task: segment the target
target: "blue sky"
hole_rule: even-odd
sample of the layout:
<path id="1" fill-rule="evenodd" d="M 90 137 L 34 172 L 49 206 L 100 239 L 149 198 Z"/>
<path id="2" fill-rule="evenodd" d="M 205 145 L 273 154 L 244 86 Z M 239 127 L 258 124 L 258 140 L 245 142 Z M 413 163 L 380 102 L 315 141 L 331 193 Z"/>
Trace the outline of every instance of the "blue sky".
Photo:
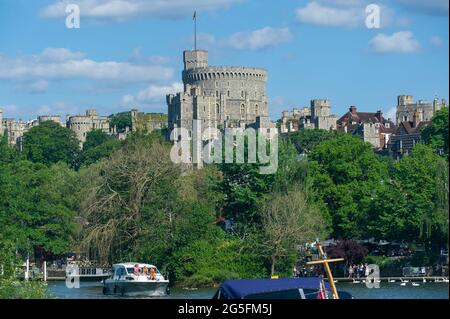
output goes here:
<path id="1" fill-rule="evenodd" d="M 339 115 L 345 113 L 350 105 L 357 105 L 359 110 L 392 112 L 398 94 L 411 94 L 417 99 L 433 100 L 435 93 L 441 98 L 448 98 L 449 77 L 448 0 L 387 0 L 376 2 L 381 9 L 381 29 L 368 29 L 365 25 L 365 7 L 372 2 L 364 0 L 321 0 L 311 1 L 289 0 L 83 0 L 59 1 L 0 0 L 0 106 L 7 117 L 31 119 L 40 114 L 81 114 L 86 108 L 96 108 L 104 115 L 136 107 L 147 112 L 166 112 L 165 94 L 180 90 L 183 50 L 192 48 L 193 27 L 192 12 L 198 10 L 199 47 L 210 50 L 210 65 L 235 65 L 263 67 L 269 71 L 268 91 L 270 116 L 273 120 L 278 119 L 282 110 L 305 106 L 314 98 L 327 98 L 332 100 L 333 112 Z M 79 4 L 81 11 L 81 29 L 68 29 L 65 24 L 66 16 L 64 9 L 67 3 Z"/>

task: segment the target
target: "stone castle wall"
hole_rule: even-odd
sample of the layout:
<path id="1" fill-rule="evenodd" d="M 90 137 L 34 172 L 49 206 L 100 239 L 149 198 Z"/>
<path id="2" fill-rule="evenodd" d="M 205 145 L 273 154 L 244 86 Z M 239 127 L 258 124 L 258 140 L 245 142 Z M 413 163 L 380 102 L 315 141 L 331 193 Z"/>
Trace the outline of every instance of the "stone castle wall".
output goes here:
<path id="1" fill-rule="evenodd" d="M 268 105 L 266 93 L 267 71 L 261 68 L 241 67 L 219 67 L 208 66 L 208 51 L 184 51 L 184 69 L 182 75 L 184 91 L 174 95 L 167 95 L 169 129 L 181 126 L 191 131 L 193 119 L 202 121 L 203 127 L 241 127 L 256 124 L 258 117 L 268 117 Z"/>

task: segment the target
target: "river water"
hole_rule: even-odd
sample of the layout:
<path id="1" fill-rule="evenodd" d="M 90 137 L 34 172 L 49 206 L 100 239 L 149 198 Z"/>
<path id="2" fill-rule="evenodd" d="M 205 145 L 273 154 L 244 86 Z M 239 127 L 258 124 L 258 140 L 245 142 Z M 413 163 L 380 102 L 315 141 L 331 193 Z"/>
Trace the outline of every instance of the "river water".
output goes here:
<path id="1" fill-rule="evenodd" d="M 412 286 L 411 282 L 404 286 L 400 286 L 400 283 L 380 283 L 380 288 L 376 288 L 370 289 L 366 287 L 364 283 L 336 283 L 338 290 L 344 290 L 352 294 L 355 299 L 449 299 L 449 283 L 437 283 L 431 282 L 429 283 L 420 283 L 420 286 Z M 91 283 L 85 284 L 81 283 L 81 287 L 77 289 L 76 288 L 70 289 L 66 287 L 65 282 L 48 282 L 48 289 L 54 297 L 64 299 L 108 299 L 121 298 L 116 296 L 104 296 L 102 293 L 102 287 L 100 283 L 96 284 Z M 157 297 L 155 298 L 178 299 L 211 299 L 217 289 L 207 289 L 189 290 L 172 288 L 170 295 L 163 297 Z"/>

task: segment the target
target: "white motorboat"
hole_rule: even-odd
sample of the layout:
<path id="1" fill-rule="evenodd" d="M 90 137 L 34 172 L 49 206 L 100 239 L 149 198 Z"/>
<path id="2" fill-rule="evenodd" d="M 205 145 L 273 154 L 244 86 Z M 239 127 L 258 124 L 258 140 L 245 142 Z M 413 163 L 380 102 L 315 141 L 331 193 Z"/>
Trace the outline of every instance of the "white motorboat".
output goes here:
<path id="1" fill-rule="evenodd" d="M 103 281 L 103 294 L 108 295 L 135 296 L 162 296 L 168 293 L 169 280 L 164 278 L 164 277 L 159 271 L 156 266 L 150 264 L 136 263 L 123 263 L 119 264 L 114 264 L 111 277 Z"/>

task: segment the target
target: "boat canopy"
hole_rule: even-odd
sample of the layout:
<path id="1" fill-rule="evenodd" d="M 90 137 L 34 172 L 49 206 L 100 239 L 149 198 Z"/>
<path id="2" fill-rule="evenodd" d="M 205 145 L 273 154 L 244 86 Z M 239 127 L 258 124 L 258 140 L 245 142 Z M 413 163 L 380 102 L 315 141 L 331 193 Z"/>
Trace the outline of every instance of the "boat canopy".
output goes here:
<path id="1" fill-rule="evenodd" d="M 244 299 L 252 295 L 256 295 L 301 289 L 316 290 L 320 289 L 320 285 L 321 279 L 317 277 L 308 277 L 306 278 L 293 278 L 271 279 L 254 279 L 232 280 L 225 281 L 220 288 L 216 295 L 220 295 L 220 299 Z M 325 288 L 328 289 L 330 288 L 329 284 L 325 281 Z"/>

